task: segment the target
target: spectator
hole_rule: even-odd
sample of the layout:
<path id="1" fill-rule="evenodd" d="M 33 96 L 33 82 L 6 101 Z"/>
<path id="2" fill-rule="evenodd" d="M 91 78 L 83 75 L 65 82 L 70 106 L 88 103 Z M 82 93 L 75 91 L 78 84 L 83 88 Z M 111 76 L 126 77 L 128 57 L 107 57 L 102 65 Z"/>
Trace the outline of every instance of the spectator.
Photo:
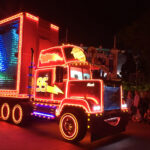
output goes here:
<path id="1" fill-rule="evenodd" d="M 141 116 L 139 108 L 140 98 L 138 91 L 135 91 L 135 94 L 133 102 L 133 109 L 134 107 L 133 112 L 132 120 L 137 122 L 141 121 Z"/>
<path id="2" fill-rule="evenodd" d="M 147 109 L 147 93 L 142 91 L 141 93 L 140 91 L 140 96 L 139 109 L 142 119 L 144 119 L 144 114 L 146 113 Z"/>
<path id="3" fill-rule="evenodd" d="M 139 105 L 140 99 L 140 97 L 138 91 L 135 91 L 134 99 L 133 101 L 133 105 L 137 110 Z"/>
<path id="4" fill-rule="evenodd" d="M 131 109 L 133 102 L 132 94 L 130 90 L 129 92 L 128 90 L 127 98 L 126 102 L 127 100 L 127 105 L 130 116 L 131 114 Z"/>
<path id="5" fill-rule="evenodd" d="M 145 118 L 146 122 L 147 120 L 150 125 L 150 92 L 147 92 L 147 103 L 146 103 L 147 105 L 147 109 L 144 115 L 144 120 Z"/>

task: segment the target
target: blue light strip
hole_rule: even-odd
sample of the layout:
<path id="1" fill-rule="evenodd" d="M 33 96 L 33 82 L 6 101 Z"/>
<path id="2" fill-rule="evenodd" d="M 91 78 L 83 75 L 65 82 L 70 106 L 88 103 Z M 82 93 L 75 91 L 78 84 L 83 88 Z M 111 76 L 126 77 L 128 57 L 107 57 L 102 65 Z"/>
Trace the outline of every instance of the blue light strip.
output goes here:
<path id="1" fill-rule="evenodd" d="M 56 117 L 54 115 L 45 113 L 37 112 L 36 111 L 31 114 L 36 115 L 43 116 L 54 119 Z"/>
<path id="2" fill-rule="evenodd" d="M 41 104 L 35 104 L 36 106 L 45 107 L 56 108 L 56 106 L 53 106 Z"/>

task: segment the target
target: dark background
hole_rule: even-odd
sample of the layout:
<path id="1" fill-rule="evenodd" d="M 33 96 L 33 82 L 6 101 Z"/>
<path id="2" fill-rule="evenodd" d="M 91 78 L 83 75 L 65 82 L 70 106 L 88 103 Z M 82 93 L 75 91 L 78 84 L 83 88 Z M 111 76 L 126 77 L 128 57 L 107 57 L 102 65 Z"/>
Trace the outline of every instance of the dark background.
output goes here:
<path id="1" fill-rule="evenodd" d="M 97 46 L 101 45 L 105 48 L 112 48 L 114 40 L 114 35 L 117 35 L 123 28 L 132 24 L 136 20 L 149 10 L 150 6 L 149 1 L 139 0 L 124 0 L 126 1 L 120 0 L 94 0 L 92 1 L 84 0 L 28 0 L 24 1 L 18 0 L 0 0 L 0 19 L 14 14 L 20 11 L 26 11 L 33 14 L 43 18 L 59 26 L 60 28 L 60 41 L 65 42 L 66 29 L 68 32 L 68 42 L 74 44 L 78 44 L 82 43 L 87 46 Z M 117 37 L 117 42 L 119 40 Z"/>

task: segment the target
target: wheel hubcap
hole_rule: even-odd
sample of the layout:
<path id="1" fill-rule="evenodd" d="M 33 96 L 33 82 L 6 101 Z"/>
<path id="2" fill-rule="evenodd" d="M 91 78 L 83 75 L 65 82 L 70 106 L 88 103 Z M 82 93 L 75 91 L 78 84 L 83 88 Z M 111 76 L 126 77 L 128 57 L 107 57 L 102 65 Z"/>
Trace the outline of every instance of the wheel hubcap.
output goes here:
<path id="1" fill-rule="evenodd" d="M 63 122 L 63 129 L 66 135 L 68 136 L 72 136 L 74 134 L 75 130 L 75 124 L 72 118 L 68 117 L 66 117 Z"/>
<path id="2" fill-rule="evenodd" d="M 20 112 L 19 108 L 16 108 L 14 114 L 15 119 L 18 120 L 19 120 L 20 116 Z"/>

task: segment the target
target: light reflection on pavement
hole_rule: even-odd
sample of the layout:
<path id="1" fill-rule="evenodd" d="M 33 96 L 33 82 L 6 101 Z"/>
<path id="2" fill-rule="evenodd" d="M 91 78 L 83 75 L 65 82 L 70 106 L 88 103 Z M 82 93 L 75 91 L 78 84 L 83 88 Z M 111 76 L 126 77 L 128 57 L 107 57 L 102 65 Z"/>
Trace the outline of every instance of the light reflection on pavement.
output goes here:
<path id="1" fill-rule="evenodd" d="M 62 139 L 59 132 L 58 125 L 55 121 L 50 122 L 46 121 L 35 121 L 29 126 L 25 127 L 21 127 L 13 125 L 12 124 L 1 121 L 0 122 L 0 150 L 77 150 L 86 149 L 107 150 L 150 150 L 150 125 L 149 125 L 145 123 L 135 123 L 129 122 L 126 132 L 113 136 L 101 139 L 92 143 L 90 143 L 90 138 L 89 134 L 79 143 L 78 144 L 74 144 L 66 142 Z"/>

